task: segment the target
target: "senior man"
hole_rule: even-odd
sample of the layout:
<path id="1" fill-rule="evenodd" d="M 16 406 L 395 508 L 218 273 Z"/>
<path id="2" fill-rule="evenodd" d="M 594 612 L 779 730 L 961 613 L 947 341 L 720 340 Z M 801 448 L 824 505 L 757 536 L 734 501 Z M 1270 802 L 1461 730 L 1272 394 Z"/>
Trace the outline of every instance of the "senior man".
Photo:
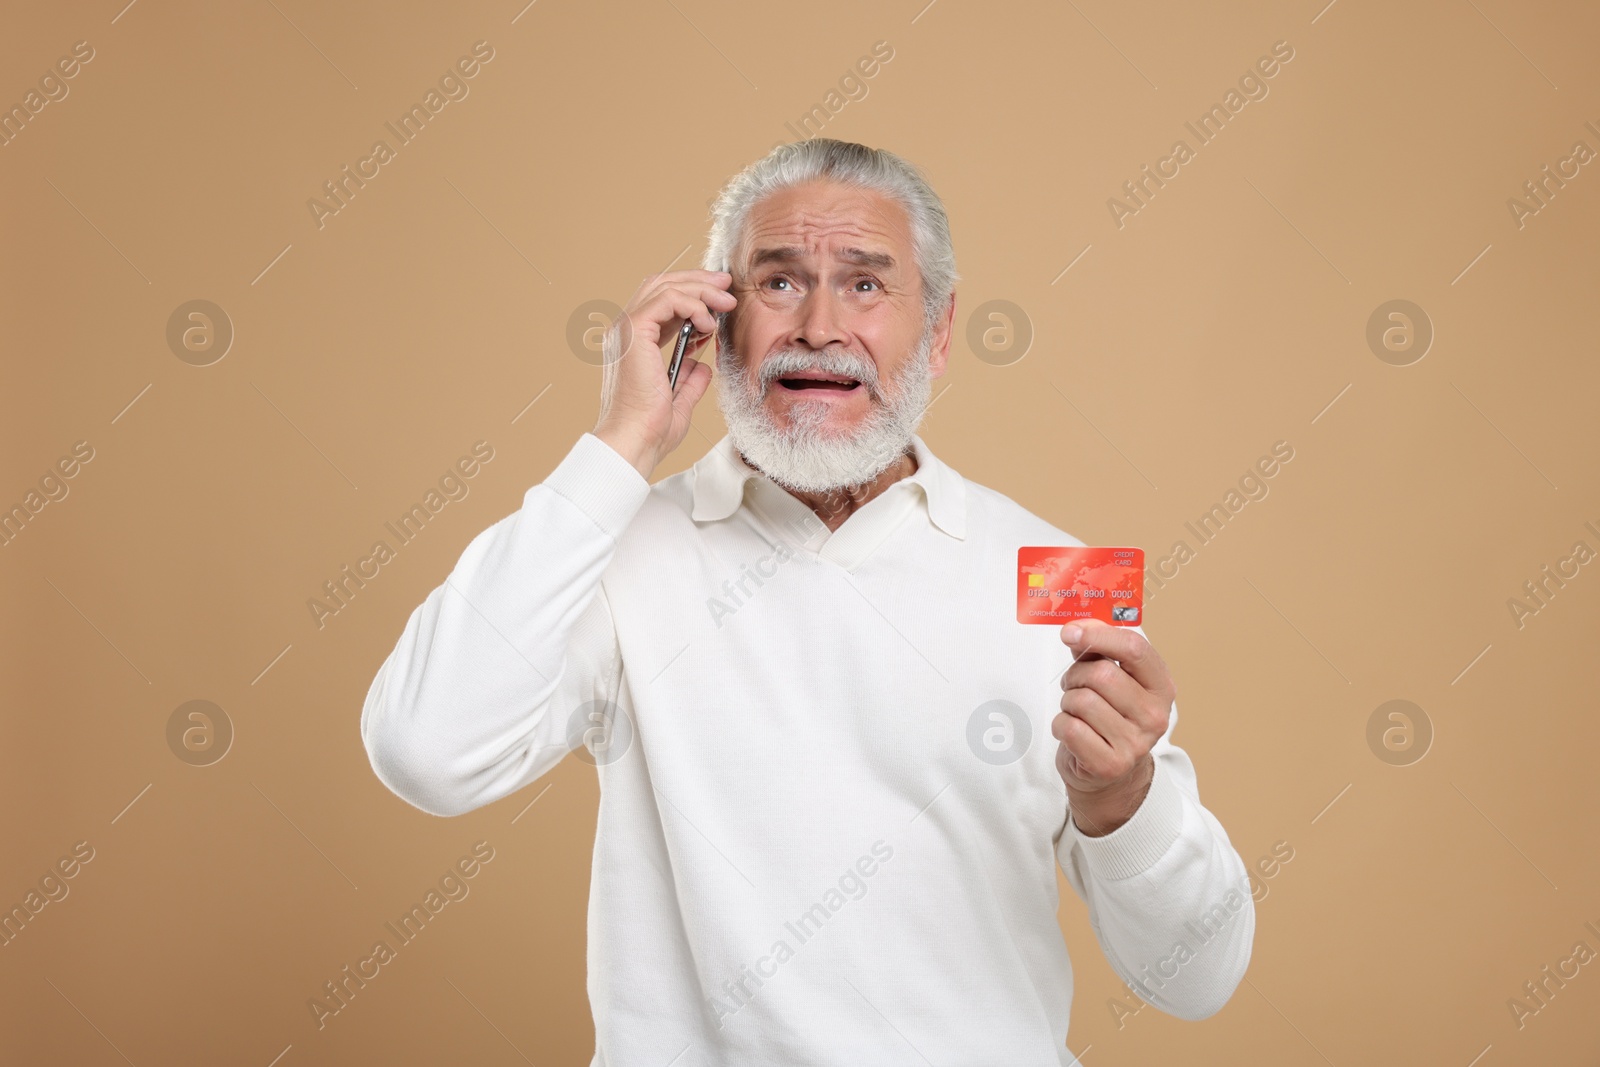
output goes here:
<path id="1" fill-rule="evenodd" d="M 1052 1065 L 1075 1062 L 1066 1045 L 1074 977 L 1058 923 L 1057 864 L 1088 908 L 1090 924 L 1111 966 L 1146 1002 L 1185 1020 L 1211 1016 L 1229 999 L 1248 965 L 1255 921 L 1245 868 L 1219 822 L 1199 801 L 1193 763 L 1172 741 L 1175 683 L 1139 628 L 1021 626 L 1014 617 L 1017 547 L 1083 543 L 938 460 L 915 430 L 949 355 L 957 277 L 944 207 L 914 167 L 887 151 L 821 138 L 780 146 L 733 178 L 716 201 L 704 267 L 647 277 L 611 329 L 598 419 L 515 511 L 474 538 L 444 582 L 414 611 L 366 697 L 360 728 L 376 774 L 398 795 L 433 815 L 464 814 L 528 786 L 574 750 L 596 764 L 601 790 L 588 918 L 588 983 L 599 1065 L 960 1064 Z M 729 432 L 689 470 L 649 484 L 656 465 L 682 443 L 713 376 L 710 364 L 688 356 L 672 391 L 659 349 L 686 318 L 715 341 L 719 404 Z"/>

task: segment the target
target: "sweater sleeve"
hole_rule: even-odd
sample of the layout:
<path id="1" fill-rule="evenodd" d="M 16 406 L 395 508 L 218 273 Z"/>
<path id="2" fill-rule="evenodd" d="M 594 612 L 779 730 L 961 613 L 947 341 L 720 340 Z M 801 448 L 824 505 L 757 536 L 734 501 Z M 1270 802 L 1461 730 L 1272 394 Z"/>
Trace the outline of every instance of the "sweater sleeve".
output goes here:
<path id="1" fill-rule="evenodd" d="M 520 509 L 481 532 L 467 546 L 447 578 L 411 614 L 398 641 L 371 682 L 359 720 L 363 742 L 377 777 L 393 792 L 420 809 L 439 816 L 463 814 L 501 798 L 537 779 L 577 746 L 596 720 L 591 711 L 615 700 L 622 658 L 601 578 L 614 554 L 619 537 L 647 498 L 650 484 L 623 457 L 592 433 L 585 433 L 545 480 L 527 490 Z"/>
<path id="2" fill-rule="evenodd" d="M 1154 777 L 1140 807 L 1124 825 L 1099 838 L 1082 835 L 1069 812 L 1056 846 L 1057 858 L 1072 888 L 1087 903 L 1091 926 L 1104 954 L 1122 980 L 1161 1011 L 1186 1020 L 1198 1020 L 1217 1013 L 1231 997 L 1249 965 L 1255 927 L 1255 911 L 1246 869 L 1219 821 L 1200 803 L 1192 760 L 1171 740 L 1178 716 L 1174 702 L 1166 733 L 1153 745 Z"/>

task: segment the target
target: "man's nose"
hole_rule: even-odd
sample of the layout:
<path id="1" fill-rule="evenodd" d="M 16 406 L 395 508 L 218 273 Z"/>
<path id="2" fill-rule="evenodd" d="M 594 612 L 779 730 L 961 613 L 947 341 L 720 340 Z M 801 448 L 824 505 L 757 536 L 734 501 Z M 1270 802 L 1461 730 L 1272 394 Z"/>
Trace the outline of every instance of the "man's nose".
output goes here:
<path id="1" fill-rule="evenodd" d="M 800 308 L 792 339 L 796 344 L 815 349 L 821 349 L 835 342 L 843 342 L 847 336 L 843 316 L 843 309 L 835 294 L 825 287 L 816 287 L 805 296 Z"/>

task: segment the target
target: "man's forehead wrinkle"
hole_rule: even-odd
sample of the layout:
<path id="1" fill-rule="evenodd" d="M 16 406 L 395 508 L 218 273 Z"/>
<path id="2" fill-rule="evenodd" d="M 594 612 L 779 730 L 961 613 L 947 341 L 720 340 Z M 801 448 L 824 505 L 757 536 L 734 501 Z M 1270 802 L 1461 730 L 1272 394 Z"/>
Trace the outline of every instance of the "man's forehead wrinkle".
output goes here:
<path id="1" fill-rule="evenodd" d="M 759 240 L 765 238 L 780 243 L 798 243 L 810 247 L 829 239 L 890 238 L 892 230 L 875 227 L 854 216 L 841 217 L 833 213 L 802 209 L 751 228 L 752 238 Z M 798 238 L 798 240 L 779 240 L 783 238 Z"/>
<path id="2" fill-rule="evenodd" d="M 865 249 L 854 246 L 830 245 L 829 259 L 881 269 L 891 269 L 898 265 L 892 254 L 874 249 Z M 769 262 L 782 263 L 793 262 L 815 253 L 814 249 L 791 244 L 757 247 L 751 258 L 752 269 Z"/>
<path id="3" fill-rule="evenodd" d="M 826 258 L 888 269 L 899 263 L 892 250 L 896 245 L 887 235 L 850 222 L 834 224 L 805 220 L 796 225 L 757 229 L 751 233 L 749 262 L 752 269 L 764 262 L 792 261 L 802 257 Z"/>
<path id="4" fill-rule="evenodd" d="M 854 247 L 871 254 L 891 254 L 899 248 L 910 249 L 912 244 L 905 208 L 891 198 L 866 191 L 850 190 L 820 197 L 822 203 L 779 194 L 782 199 L 762 203 L 751 213 L 741 244 L 744 270 L 754 270 L 756 257 L 764 251 L 787 246 L 801 247 L 810 256 L 836 258 L 839 250 Z M 895 255 L 897 268 L 910 258 Z M 889 269 L 875 263 L 878 269 Z"/>

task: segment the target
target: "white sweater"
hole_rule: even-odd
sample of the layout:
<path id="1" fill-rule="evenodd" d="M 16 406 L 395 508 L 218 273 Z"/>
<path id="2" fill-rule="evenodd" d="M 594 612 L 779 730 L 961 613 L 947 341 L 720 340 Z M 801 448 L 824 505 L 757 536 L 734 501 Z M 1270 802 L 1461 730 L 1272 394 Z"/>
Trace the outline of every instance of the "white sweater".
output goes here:
<path id="1" fill-rule="evenodd" d="M 1073 1064 L 1066 1042 L 1074 978 L 1058 923 L 1057 863 L 1085 903 L 1097 940 L 1117 973 L 1156 1008 L 1188 1020 L 1215 1014 L 1230 997 L 1249 963 L 1255 918 L 1244 866 L 1219 822 L 1199 801 L 1193 764 L 1168 733 L 1156 744 L 1154 781 L 1135 816 L 1105 837 L 1083 837 L 1071 820 L 1050 729 L 1071 655 L 1055 627 L 1015 621 L 1017 547 L 1083 544 L 995 491 L 966 480 L 913 438 L 918 468 L 830 531 L 803 504 L 742 461 L 726 436 L 692 468 L 652 485 L 604 441 L 586 432 L 520 509 L 476 536 L 445 581 L 414 611 L 367 694 L 360 724 L 378 778 L 412 805 L 441 817 L 465 813 L 526 787 L 573 750 L 597 766 L 601 790 L 588 917 L 588 986 L 598 1044 L 592 1067 L 832 1064 Z"/>

